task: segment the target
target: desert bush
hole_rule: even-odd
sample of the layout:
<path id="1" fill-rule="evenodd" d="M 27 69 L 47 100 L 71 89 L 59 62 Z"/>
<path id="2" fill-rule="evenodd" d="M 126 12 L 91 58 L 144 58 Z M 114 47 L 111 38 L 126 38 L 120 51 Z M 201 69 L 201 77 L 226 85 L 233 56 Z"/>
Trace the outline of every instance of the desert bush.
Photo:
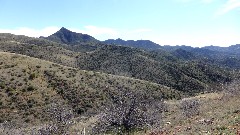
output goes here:
<path id="1" fill-rule="evenodd" d="M 29 80 L 32 80 L 36 78 L 37 76 L 37 74 L 36 73 L 32 73 L 31 75 L 30 73 Z"/>
<path id="2" fill-rule="evenodd" d="M 161 115 L 163 108 L 163 101 L 160 99 L 153 99 L 152 97 L 148 97 L 142 93 L 135 93 L 125 90 L 121 91 L 117 91 L 119 92 L 117 95 L 113 94 L 109 94 L 109 98 L 112 100 L 105 106 L 105 109 L 99 115 L 99 121 L 93 129 L 93 134 L 97 134 L 107 132 L 111 133 L 126 134 L 140 130 L 148 129 L 153 130 L 159 130 L 160 128 L 161 121 L 162 117 Z"/>
<path id="3" fill-rule="evenodd" d="M 36 129 L 33 129 L 32 133 L 38 135 L 48 135 L 57 134 L 58 129 L 57 128 L 56 126 L 52 124 L 47 124 L 49 125 L 45 125 L 38 129 L 37 128 L 37 132 L 36 133 Z"/>
<path id="4" fill-rule="evenodd" d="M 73 115 L 74 117 L 72 108 L 68 106 L 63 104 L 64 103 L 53 103 L 49 105 L 45 111 L 46 111 L 46 114 L 51 121 L 50 124 L 40 129 L 39 128 L 39 133 L 50 134 L 67 134 L 68 131 L 70 126 L 72 123 Z"/>
<path id="5" fill-rule="evenodd" d="M 15 129 L 16 126 L 11 122 L 9 121 L 5 121 L 1 123 L 0 124 L 0 134 L 3 135 L 16 135 L 21 134 L 20 131 Z"/>
<path id="6" fill-rule="evenodd" d="M 226 97 L 231 96 L 235 96 L 240 95 L 240 80 L 235 80 L 230 83 L 226 84 L 222 87 L 223 89 L 224 96 L 228 96 Z"/>
<path id="7" fill-rule="evenodd" d="M 199 114 L 200 110 L 200 101 L 197 99 L 182 99 L 180 103 L 180 108 L 184 117 L 190 118 L 191 117 Z"/>
<path id="8" fill-rule="evenodd" d="M 34 86 L 31 85 L 27 87 L 27 91 L 31 91 L 35 90 Z"/>
<path id="9" fill-rule="evenodd" d="M 6 93 L 10 96 L 12 96 L 14 93 L 15 91 L 16 90 L 10 87 L 9 86 L 6 90 Z"/>
<path id="10" fill-rule="evenodd" d="M 1 82 L 0 83 L 0 88 L 3 89 L 6 87 L 5 83 Z"/>

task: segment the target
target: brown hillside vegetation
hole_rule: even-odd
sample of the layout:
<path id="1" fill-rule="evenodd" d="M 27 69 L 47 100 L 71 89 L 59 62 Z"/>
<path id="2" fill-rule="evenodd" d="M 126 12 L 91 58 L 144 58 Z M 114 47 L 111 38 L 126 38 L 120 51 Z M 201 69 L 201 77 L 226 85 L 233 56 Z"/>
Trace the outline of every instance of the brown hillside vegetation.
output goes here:
<path id="1" fill-rule="evenodd" d="M 70 66 L 71 67 L 75 67 L 75 57 L 79 54 L 66 49 L 63 47 L 67 47 L 63 44 L 61 44 L 38 38 L 31 38 L 26 36 L 22 36 L 10 34 L 2 34 L 1 32 L 0 37 L 0 50 L 8 52 L 16 53 L 25 55 L 41 59 L 46 60 L 64 65 Z"/>
<path id="2" fill-rule="evenodd" d="M 224 92 L 218 93 L 214 93 L 202 94 L 198 96 L 176 101 L 166 101 L 169 107 L 169 111 L 164 114 L 163 131 L 158 133 L 160 135 L 177 134 L 181 135 L 200 134 L 214 134 L 218 135 L 222 134 L 231 135 L 238 135 L 240 132 L 240 97 L 239 82 L 236 84 L 231 84 L 232 86 L 227 86 Z M 193 102 L 198 102 L 198 106 L 194 105 Z M 234 89 L 235 94 L 233 96 L 232 89 Z M 183 109 L 183 105 L 188 106 Z M 185 113 L 191 114 L 186 116 Z M 234 85 L 235 88 L 232 87 Z"/>

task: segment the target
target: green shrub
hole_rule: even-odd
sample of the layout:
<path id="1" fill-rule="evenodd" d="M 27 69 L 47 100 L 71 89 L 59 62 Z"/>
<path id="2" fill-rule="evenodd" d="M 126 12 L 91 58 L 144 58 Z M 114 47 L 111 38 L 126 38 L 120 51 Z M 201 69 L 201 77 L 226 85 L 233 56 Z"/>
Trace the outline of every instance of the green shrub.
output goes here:
<path id="1" fill-rule="evenodd" d="M 182 101 L 180 103 L 180 109 L 182 110 L 182 114 L 186 117 L 190 118 L 191 117 L 199 114 L 200 112 L 200 101 L 196 99 L 182 99 Z"/>
<path id="2" fill-rule="evenodd" d="M 9 87 L 8 87 L 6 91 L 8 93 L 15 91 L 13 88 Z"/>
<path id="3" fill-rule="evenodd" d="M 6 94 L 7 92 L 8 96 L 12 96 L 14 93 L 15 91 L 16 90 L 10 87 L 9 86 L 6 90 Z"/>
<path id="4" fill-rule="evenodd" d="M 227 129 L 227 127 L 223 126 L 219 126 L 221 127 L 217 127 L 218 132 L 219 131 L 222 131 Z"/>
<path id="5" fill-rule="evenodd" d="M 36 78 L 37 76 L 37 74 L 36 73 L 32 73 L 31 75 L 30 73 L 29 79 L 32 80 Z"/>
<path id="6" fill-rule="evenodd" d="M 27 91 L 32 91 L 36 89 L 32 86 L 29 86 L 27 89 Z"/>
<path id="7" fill-rule="evenodd" d="M 1 82 L 0 84 L 0 88 L 3 89 L 6 87 L 5 83 Z"/>
<path id="8" fill-rule="evenodd" d="M 26 123 L 29 123 L 31 120 L 28 118 L 24 120 Z"/>

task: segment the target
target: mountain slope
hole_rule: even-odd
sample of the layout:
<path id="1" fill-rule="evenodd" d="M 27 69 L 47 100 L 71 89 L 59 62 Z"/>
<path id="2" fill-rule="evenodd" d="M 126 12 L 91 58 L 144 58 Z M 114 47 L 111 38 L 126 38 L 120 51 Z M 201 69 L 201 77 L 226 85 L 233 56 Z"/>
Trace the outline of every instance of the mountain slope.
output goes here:
<path id="1" fill-rule="evenodd" d="M 177 49 L 170 53 L 172 54 L 178 58 L 180 59 L 187 60 L 191 60 L 196 59 L 196 55 L 193 54 L 195 53 L 192 53 L 183 49 L 179 48 L 181 49 Z"/>
<path id="2" fill-rule="evenodd" d="M 150 41 L 146 40 L 139 40 L 135 41 L 133 40 L 129 40 L 125 41 L 121 39 L 110 39 L 102 42 L 104 43 L 114 45 L 119 45 L 137 48 L 158 52 L 160 52 L 164 51 L 169 53 L 173 55 L 173 57 L 179 58 L 179 59 L 187 61 L 192 60 L 199 60 L 204 61 L 210 64 L 214 64 L 217 66 L 221 66 L 225 68 L 236 69 L 240 69 L 240 55 L 239 50 L 240 46 L 239 44 L 233 45 L 229 47 L 209 46 L 203 47 L 201 48 L 182 45 L 182 46 L 176 45 L 178 46 L 171 46 L 167 45 L 161 46 Z"/>
<path id="3" fill-rule="evenodd" d="M 51 61 L 57 63 L 68 66 L 75 67 L 76 59 L 75 57 L 79 54 L 68 49 L 68 45 L 61 44 L 44 39 L 40 38 L 32 38 L 24 36 L 20 36 L 11 34 L 0 34 L 0 50 L 8 52 L 16 53 L 25 55 L 38 58 L 45 60 Z"/>
<path id="4" fill-rule="evenodd" d="M 237 45 L 232 45 L 228 47 L 224 47 L 214 46 L 207 46 L 202 48 L 208 49 L 214 51 L 225 52 L 234 54 L 238 54 L 239 56 L 240 52 L 239 54 L 240 46 L 240 44 L 235 44 Z"/>
<path id="5" fill-rule="evenodd" d="M 232 69 L 230 70 L 236 69 L 240 69 L 240 61 L 239 46 L 237 45 L 233 46 L 227 47 L 209 46 L 208 46 L 200 48 L 196 47 L 198 48 L 183 46 L 165 46 L 162 48 L 166 51 L 170 51 L 170 53 L 174 56 L 186 61 L 191 60 L 203 61 L 209 64 L 210 65 L 214 64 L 214 65 L 222 67 Z"/>
<path id="6" fill-rule="evenodd" d="M 199 65 L 192 69 L 193 63 L 188 61 L 188 63 L 176 60 L 172 61 L 163 56 L 159 54 L 153 55 L 155 53 L 145 52 L 140 50 L 126 47 L 110 45 L 101 48 L 93 52 L 89 53 L 83 53 L 78 56 L 77 61 L 77 66 L 82 69 L 92 70 L 97 71 L 119 75 L 127 76 L 139 79 L 146 80 L 160 84 L 161 84 L 192 94 L 200 92 L 204 90 L 208 87 L 210 87 L 219 83 L 223 83 L 231 80 L 233 76 L 229 71 L 226 71 L 222 68 L 212 65 L 195 61 L 194 64 Z M 193 77 L 197 74 L 198 77 Z"/>
<path id="7" fill-rule="evenodd" d="M 139 49 L 121 46 L 112 45 L 96 44 L 97 48 L 92 51 L 80 52 L 77 50 L 68 49 L 69 45 L 58 43 L 39 38 L 32 38 L 13 35 L 9 34 L 8 36 L 0 36 L 0 50 L 9 52 L 13 52 L 50 61 L 67 66 L 75 67 L 81 69 L 97 71 L 112 74 L 126 76 L 138 79 L 145 80 L 164 85 L 187 93 L 190 95 L 198 93 L 208 89 L 213 86 L 230 81 L 235 77 L 234 73 L 221 67 L 206 62 L 196 58 L 193 61 L 196 65 L 200 65 L 192 68 L 192 61 L 181 60 L 172 54 L 163 50 L 156 52 L 144 51 Z M 195 77 L 196 74 L 199 77 Z"/>

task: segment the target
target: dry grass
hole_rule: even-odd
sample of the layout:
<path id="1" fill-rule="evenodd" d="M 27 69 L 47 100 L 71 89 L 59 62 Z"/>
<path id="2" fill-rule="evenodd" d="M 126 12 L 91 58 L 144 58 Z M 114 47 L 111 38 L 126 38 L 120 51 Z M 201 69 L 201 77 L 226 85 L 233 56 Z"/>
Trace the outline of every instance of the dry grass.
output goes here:
<path id="1" fill-rule="evenodd" d="M 192 135 L 198 134 L 201 135 L 237 135 L 240 130 L 240 97 L 239 95 L 232 97 L 227 100 L 221 92 L 219 93 L 212 93 L 202 94 L 195 97 L 191 97 L 187 100 L 191 100 L 195 99 L 200 100 L 201 104 L 200 109 L 200 113 L 190 118 L 186 118 L 182 113 L 180 108 L 180 104 L 181 100 L 169 100 L 165 102 L 168 104 L 168 111 L 164 113 L 163 122 L 161 127 L 162 131 L 158 132 L 159 133 L 154 134 L 150 131 L 144 132 L 146 131 L 140 131 L 131 134 L 136 135 Z M 76 129 L 82 129 L 83 132 L 83 127 L 89 127 L 92 123 L 91 122 L 96 119 L 92 118 L 91 120 L 88 120 L 82 123 L 80 122 L 72 127 L 74 134 L 80 131 Z"/>
<path id="2" fill-rule="evenodd" d="M 182 113 L 180 109 L 179 108 L 180 101 L 169 101 L 169 112 L 166 112 L 165 115 L 164 121 L 163 130 L 162 134 L 178 134 L 182 135 L 199 134 L 230 134 L 235 135 L 240 129 L 240 96 L 238 95 L 235 96 L 226 100 L 223 99 L 223 94 L 221 93 L 207 93 L 209 94 L 204 94 L 194 97 L 190 98 L 193 99 L 197 99 L 201 102 L 199 115 L 192 116 L 191 118 L 187 118 L 180 114 Z"/>

